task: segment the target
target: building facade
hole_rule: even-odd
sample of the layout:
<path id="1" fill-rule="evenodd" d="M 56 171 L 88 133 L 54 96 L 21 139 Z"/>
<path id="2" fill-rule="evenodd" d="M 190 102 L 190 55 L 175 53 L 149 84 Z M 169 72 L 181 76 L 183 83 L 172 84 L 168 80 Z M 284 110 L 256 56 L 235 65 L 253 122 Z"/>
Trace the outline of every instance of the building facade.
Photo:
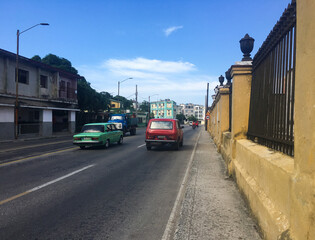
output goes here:
<path id="1" fill-rule="evenodd" d="M 195 105 L 194 108 L 194 116 L 200 121 L 204 121 L 205 115 L 205 107 L 202 105 Z"/>
<path id="2" fill-rule="evenodd" d="M 154 116 L 154 118 L 162 118 L 171 119 L 175 119 L 176 117 L 177 112 L 176 111 L 176 102 L 173 102 L 175 101 L 168 99 L 164 99 L 166 100 L 162 100 L 150 103 L 150 111 Z"/>
<path id="3" fill-rule="evenodd" d="M 77 81 L 80 76 L 21 56 L 19 58 L 18 85 L 16 85 L 16 54 L 0 49 L 0 126 L 1 132 L 0 139 L 12 139 L 16 136 L 27 135 L 49 136 L 59 132 L 66 132 L 73 133 L 75 130 L 75 112 L 78 111 L 77 92 Z"/>
<path id="4" fill-rule="evenodd" d="M 202 105 L 195 104 L 191 103 L 187 103 L 185 104 L 181 104 L 179 105 L 180 113 L 184 114 L 186 118 L 192 116 L 196 117 L 199 121 L 204 121 L 205 115 L 205 107 Z"/>

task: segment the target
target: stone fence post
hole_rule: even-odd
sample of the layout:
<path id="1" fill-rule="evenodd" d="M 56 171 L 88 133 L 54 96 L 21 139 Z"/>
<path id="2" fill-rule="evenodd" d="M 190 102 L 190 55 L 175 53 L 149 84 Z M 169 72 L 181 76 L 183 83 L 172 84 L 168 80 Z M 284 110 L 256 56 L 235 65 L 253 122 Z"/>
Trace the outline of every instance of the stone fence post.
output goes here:
<path id="1" fill-rule="evenodd" d="M 246 136 L 248 129 L 249 110 L 250 104 L 251 85 L 252 77 L 252 62 L 250 61 L 237 62 L 237 63 L 231 67 L 231 76 L 233 80 L 232 89 L 232 108 L 231 131 L 231 155 L 233 160 L 235 157 L 235 140 L 246 138 Z"/>

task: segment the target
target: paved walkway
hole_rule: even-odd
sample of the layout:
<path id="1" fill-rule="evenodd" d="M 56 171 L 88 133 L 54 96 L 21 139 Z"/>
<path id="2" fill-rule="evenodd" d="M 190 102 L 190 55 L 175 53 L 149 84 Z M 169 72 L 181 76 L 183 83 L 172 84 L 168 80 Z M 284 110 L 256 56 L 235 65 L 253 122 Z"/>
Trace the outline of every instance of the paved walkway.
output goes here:
<path id="1" fill-rule="evenodd" d="M 249 210 L 240 194 L 234 181 L 226 176 L 226 170 L 224 161 L 219 153 L 218 153 L 214 143 L 210 137 L 209 133 L 201 129 L 201 133 L 196 150 L 187 182 L 187 186 L 181 208 L 174 239 L 179 240 L 184 240 L 197 239 L 204 240 L 208 239 L 213 240 L 235 240 L 245 239 L 252 240 L 261 239 L 257 231 L 257 226 L 250 214 Z"/>

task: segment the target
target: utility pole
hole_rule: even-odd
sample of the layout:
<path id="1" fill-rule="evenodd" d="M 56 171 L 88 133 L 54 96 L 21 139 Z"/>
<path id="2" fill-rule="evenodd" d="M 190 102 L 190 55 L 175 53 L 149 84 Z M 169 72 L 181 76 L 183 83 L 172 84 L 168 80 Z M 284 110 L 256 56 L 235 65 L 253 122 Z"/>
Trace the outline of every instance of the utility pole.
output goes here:
<path id="1" fill-rule="evenodd" d="M 205 131 L 207 131 L 207 129 L 208 121 L 206 117 L 207 117 L 208 107 L 208 102 L 209 88 L 209 83 L 207 83 L 207 92 L 205 102 L 205 109 L 206 107 L 205 112 Z"/>
<path id="2" fill-rule="evenodd" d="M 138 107 L 138 97 L 137 84 L 136 87 L 136 94 L 135 92 L 136 98 L 136 117 L 137 119 Z"/>

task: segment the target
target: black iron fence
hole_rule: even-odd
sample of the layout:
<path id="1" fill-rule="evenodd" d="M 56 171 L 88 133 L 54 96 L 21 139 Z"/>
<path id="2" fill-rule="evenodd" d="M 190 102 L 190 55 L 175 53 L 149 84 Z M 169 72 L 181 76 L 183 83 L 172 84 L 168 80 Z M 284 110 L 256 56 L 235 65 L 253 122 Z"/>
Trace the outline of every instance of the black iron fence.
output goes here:
<path id="1" fill-rule="evenodd" d="M 294 99 L 295 73 L 296 17 L 296 2 L 293 0 L 273 29 L 253 59 L 253 73 L 249 119 L 248 138 L 273 149 L 280 151 L 292 156 L 294 155 Z"/>

